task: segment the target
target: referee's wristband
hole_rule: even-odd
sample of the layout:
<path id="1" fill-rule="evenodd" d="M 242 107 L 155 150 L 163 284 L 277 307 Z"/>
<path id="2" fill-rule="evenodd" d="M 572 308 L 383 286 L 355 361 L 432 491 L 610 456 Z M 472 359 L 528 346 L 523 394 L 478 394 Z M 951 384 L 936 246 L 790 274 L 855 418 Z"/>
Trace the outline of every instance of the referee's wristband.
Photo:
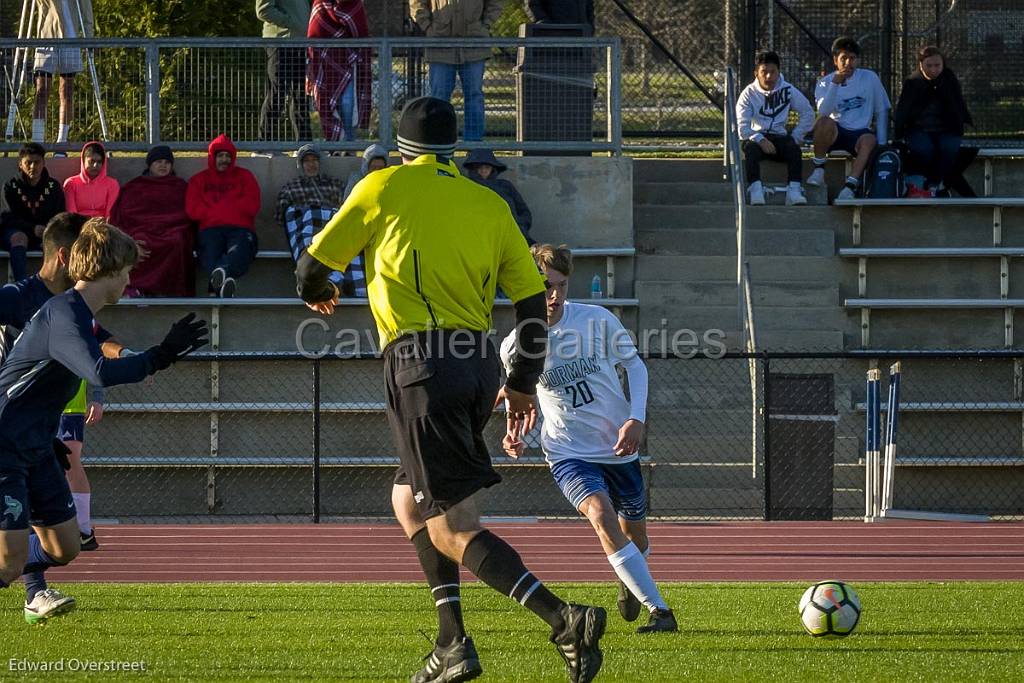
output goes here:
<path id="1" fill-rule="evenodd" d="M 511 389 L 518 392 L 530 395 L 534 395 L 536 392 L 537 377 L 532 378 L 528 377 L 524 377 L 514 373 L 509 375 L 506 382 L 506 386 Z"/>

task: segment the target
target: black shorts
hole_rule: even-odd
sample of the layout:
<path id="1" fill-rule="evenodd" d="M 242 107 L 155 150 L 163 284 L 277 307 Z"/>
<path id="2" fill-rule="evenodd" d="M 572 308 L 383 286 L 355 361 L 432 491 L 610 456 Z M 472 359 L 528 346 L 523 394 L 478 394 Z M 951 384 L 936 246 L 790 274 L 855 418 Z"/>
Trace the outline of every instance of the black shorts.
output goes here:
<path id="1" fill-rule="evenodd" d="M 870 128 L 862 129 L 847 129 L 840 125 L 837 125 L 838 132 L 837 137 L 828 150 L 831 151 L 840 150 L 848 152 L 852 156 L 856 156 L 856 146 L 860 138 L 864 135 L 874 135 L 874 131 Z"/>
<path id="2" fill-rule="evenodd" d="M 500 482 L 501 478 L 493 468 L 483 431 L 492 413 L 500 382 L 500 366 L 497 352 L 484 332 L 436 330 L 405 335 L 388 345 L 384 351 L 387 415 L 401 463 L 394 483 L 411 485 L 419 514 L 425 519 L 441 515 L 448 509 L 480 490 Z"/>
<path id="3" fill-rule="evenodd" d="M 0 451 L 0 530 L 9 531 L 27 529 L 29 525 L 41 527 L 53 527 L 75 517 L 76 511 L 73 498 L 63 469 L 50 449 L 16 452 Z"/>

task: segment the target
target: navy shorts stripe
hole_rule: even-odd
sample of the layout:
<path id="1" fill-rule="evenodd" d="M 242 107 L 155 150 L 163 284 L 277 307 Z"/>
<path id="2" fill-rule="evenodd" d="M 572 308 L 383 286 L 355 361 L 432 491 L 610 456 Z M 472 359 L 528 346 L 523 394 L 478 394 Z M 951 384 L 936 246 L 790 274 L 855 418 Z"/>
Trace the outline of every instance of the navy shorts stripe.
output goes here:
<path id="1" fill-rule="evenodd" d="M 579 459 L 569 459 L 559 461 L 551 465 L 551 470 L 556 482 L 566 499 L 577 509 L 587 497 L 603 492 L 608 495 L 619 516 L 626 520 L 635 521 L 645 519 L 647 511 L 646 493 L 639 458 L 630 462 L 612 464 L 596 463 Z"/>

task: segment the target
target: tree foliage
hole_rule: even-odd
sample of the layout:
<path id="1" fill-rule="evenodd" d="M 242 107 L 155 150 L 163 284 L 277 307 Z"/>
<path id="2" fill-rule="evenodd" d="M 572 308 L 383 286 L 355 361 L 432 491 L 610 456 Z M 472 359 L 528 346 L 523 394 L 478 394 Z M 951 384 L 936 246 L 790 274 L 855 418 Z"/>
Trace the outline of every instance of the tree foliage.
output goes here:
<path id="1" fill-rule="evenodd" d="M 117 37 L 240 36 L 260 36 L 262 23 L 256 18 L 253 0 L 122 0 L 98 0 L 94 5 L 97 27 L 97 35 Z"/>

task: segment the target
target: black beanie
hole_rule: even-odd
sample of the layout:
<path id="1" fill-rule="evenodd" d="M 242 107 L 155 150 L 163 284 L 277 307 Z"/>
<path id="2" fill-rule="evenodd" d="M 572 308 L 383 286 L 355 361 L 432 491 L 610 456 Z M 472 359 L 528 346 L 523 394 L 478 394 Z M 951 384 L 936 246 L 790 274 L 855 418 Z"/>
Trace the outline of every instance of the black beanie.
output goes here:
<path id="1" fill-rule="evenodd" d="M 457 122 L 455 110 L 448 101 L 430 97 L 419 97 L 408 102 L 403 109 L 398 127 L 397 145 L 400 152 L 405 156 L 412 157 L 428 154 L 450 157 L 454 154 L 457 138 Z"/>
<path id="2" fill-rule="evenodd" d="M 173 164 L 174 160 L 172 152 L 169 146 L 163 145 L 157 145 L 150 149 L 146 157 L 146 167 L 148 168 L 154 161 L 161 160 L 165 160 L 170 162 Z"/>

